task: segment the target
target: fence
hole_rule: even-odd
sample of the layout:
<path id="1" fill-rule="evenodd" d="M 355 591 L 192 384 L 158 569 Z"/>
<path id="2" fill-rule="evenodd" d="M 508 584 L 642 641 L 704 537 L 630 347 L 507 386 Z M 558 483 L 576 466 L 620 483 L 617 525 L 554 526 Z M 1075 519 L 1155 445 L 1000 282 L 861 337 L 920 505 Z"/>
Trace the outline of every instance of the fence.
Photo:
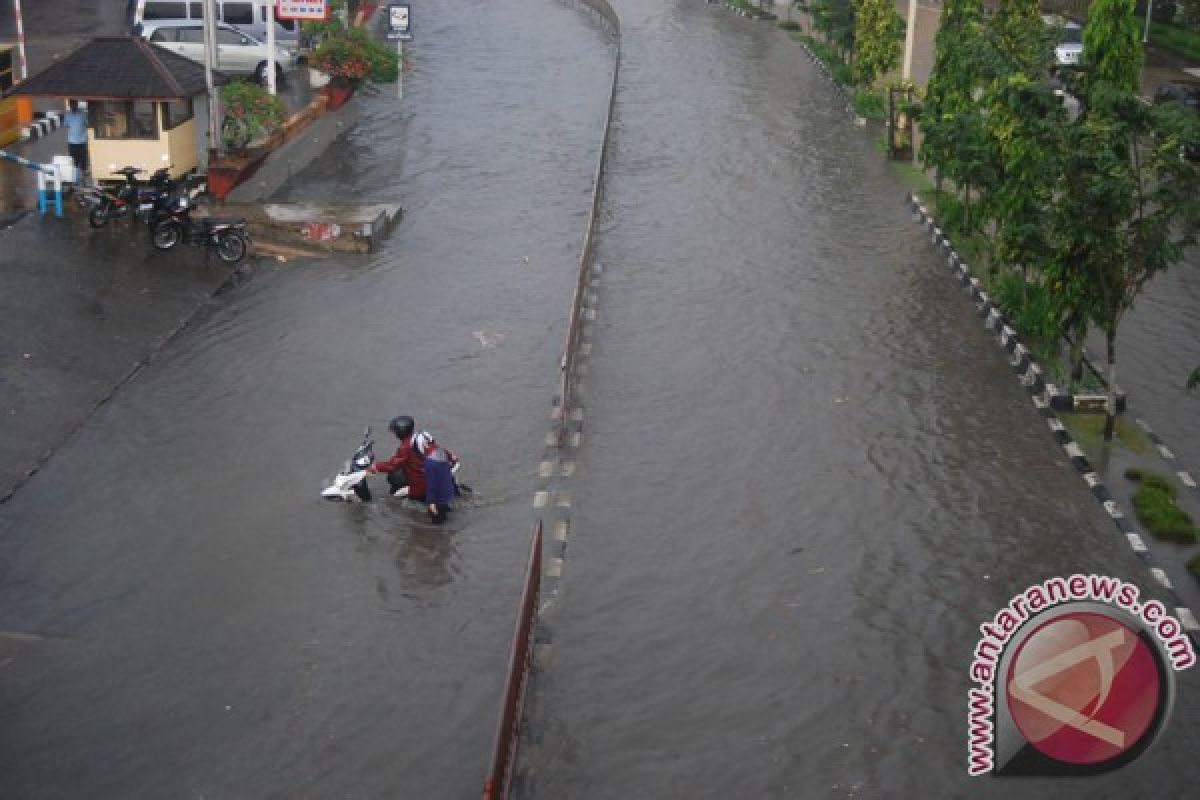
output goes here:
<path id="1" fill-rule="evenodd" d="M 483 800 L 503 800 L 508 797 L 517 753 L 524 700 L 533 653 L 534 633 L 539 603 L 542 554 L 542 524 L 539 520 L 534 529 L 524 585 L 516 623 L 506 681 L 506 686 L 496 734 L 491 765 L 483 789 Z"/>
<path id="2" fill-rule="evenodd" d="M 559 427 L 560 439 L 565 432 L 571 409 L 575 403 L 575 360 L 579 342 L 585 293 L 591 275 L 594 254 L 593 249 L 593 237 L 599 207 L 616 92 L 620 54 L 620 39 L 619 20 L 607 0 L 579 0 L 599 15 L 609 27 L 617 42 L 608 105 L 600 151 L 594 176 L 592 202 L 580 258 L 580 269 L 568 319 L 568 331 L 560 366 L 559 400 L 560 404 Z"/>

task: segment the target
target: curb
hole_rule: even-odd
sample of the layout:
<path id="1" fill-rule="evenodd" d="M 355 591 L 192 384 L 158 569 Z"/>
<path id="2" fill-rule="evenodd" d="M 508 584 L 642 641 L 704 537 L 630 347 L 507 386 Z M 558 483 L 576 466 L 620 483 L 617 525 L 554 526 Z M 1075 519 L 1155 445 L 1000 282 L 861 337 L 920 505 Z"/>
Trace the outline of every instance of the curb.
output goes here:
<path id="1" fill-rule="evenodd" d="M 610 141 L 621 55 L 619 18 L 606 0 L 580 0 L 581 4 L 601 18 L 611 34 L 615 47 L 606 117 L 591 192 L 591 207 L 579 262 L 579 275 L 568 319 L 568 335 L 560 367 L 560 386 L 549 415 L 551 425 L 546 434 L 533 503 L 534 514 L 547 516 L 539 621 L 534 633 L 537 664 L 546 665 L 553 637 L 553 628 L 541 622 L 542 613 L 552 607 L 560 595 L 574 503 L 569 487 L 576 470 L 576 457 L 583 435 L 585 409 L 582 402 L 588 370 L 587 359 L 591 352 L 603 265 L 594 260 L 592 243 L 606 169 L 606 155 Z"/>
<path id="2" fill-rule="evenodd" d="M 1144 538 L 1126 515 L 1090 464 L 1078 443 L 1074 441 L 1055 411 L 1062 410 L 1064 396 L 1068 402 L 1071 397 L 1045 381 L 1042 370 L 1018 339 L 1016 333 L 1004 320 L 966 264 L 954 249 L 952 243 L 917 197 L 911 191 L 906 198 L 913 212 L 913 219 L 929 231 L 932 244 L 937 246 L 960 283 L 970 294 L 975 307 L 985 319 L 985 327 L 997 335 L 997 344 L 1012 358 L 1010 362 L 1021 383 L 1027 390 L 1038 413 L 1045 421 L 1055 440 L 1063 449 L 1071 464 L 1122 535 L 1133 552 L 1149 569 L 1156 583 L 1170 602 L 1173 611 L 1195 646 L 1200 647 L 1200 625 L 1195 614 L 1184 604 L 1164 570 L 1158 565 Z M 1138 424 L 1146 431 L 1159 449 L 1160 455 L 1169 460 L 1173 458 L 1144 422 L 1138 419 Z M 1183 476 L 1186 472 L 1179 475 L 1181 481 L 1189 485 Z"/>
<path id="3" fill-rule="evenodd" d="M 21 138 L 25 140 L 41 138 L 47 136 L 62 125 L 63 112 L 35 112 L 35 118 L 29 126 L 21 128 Z"/>

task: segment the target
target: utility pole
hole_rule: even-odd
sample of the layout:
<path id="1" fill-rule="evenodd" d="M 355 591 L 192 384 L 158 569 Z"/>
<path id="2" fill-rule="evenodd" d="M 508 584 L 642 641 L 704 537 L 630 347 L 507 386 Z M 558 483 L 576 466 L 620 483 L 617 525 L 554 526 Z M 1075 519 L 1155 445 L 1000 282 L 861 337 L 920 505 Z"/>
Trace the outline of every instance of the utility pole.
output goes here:
<path id="1" fill-rule="evenodd" d="M 27 80 L 28 74 L 25 46 L 25 39 L 23 25 L 21 4 L 21 0 L 14 0 L 16 24 L 16 29 L 18 40 L 19 70 L 21 81 Z"/>
<path id="2" fill-rule="evenodd" d="M 909 0 L 908 6 L 904 55 L 902 70 L 902 81 L 912 81 L 912 65 L 915 37 L 917 0 Z"/>
<path id="3" fill-rule="evenodd" d="M 216 9 L 214 0 L 203 0 L 203 14 L 204 60 L 206 84 L 208 97 L 209 137 L 209 163 L 215 160 L 220 145 L 218 115 L 218 99 L 216 95 L 213 72 L 217 57 L 216 27 L 215 18 Z"/>
<path id="4" fill-rule="evenodd" d="M 267 62 L 267 86 L 269 93 L 273 96 L 277 94 L 276 77 L 276 49 L 275 18 L 275 5 L 273 1 L 266 4 L 267 44 L 268 55 Z"/>
<path id="5" fill-rule="evenodd" d="M 1143 40 L 1143 44 L 1148 43 L 1149 32 L 1153 9 L 1153 0 L 1148 0 L 1146 12 L 1144 32 Z"/>

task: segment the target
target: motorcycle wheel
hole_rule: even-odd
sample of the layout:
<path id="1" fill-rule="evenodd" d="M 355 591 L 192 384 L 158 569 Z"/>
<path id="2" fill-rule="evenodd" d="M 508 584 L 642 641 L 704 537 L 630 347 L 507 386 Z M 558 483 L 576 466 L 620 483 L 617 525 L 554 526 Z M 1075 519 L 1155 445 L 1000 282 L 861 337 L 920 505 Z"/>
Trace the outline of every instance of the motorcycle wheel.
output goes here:
<path id="1" fill-rule="evenodd" d="M 159 223 L 154 226 L 151 233 L 152 242 L 155 248 L 161 250 L 168 250 L 174 247 L 180 241 L 181 235 L 180 226 L 172 221 L 168 220 Z"/>
<path id="2" fill-rule="evenodd" d="M 219 237 L 216 243 L 217 254 L 225 263 L 237 263 L 244 257 L 247 249 L 245 240 L 239 233 L 231 232 Z"/>
<path id="3" fill-rule="evenodd" d="M 91 209 L 88 215 L 89 224 L 94 228 L 99 228 L 103 227 L 107 224 L 109 217 L 106 205 L 102 204 L 96 206 Z"/>

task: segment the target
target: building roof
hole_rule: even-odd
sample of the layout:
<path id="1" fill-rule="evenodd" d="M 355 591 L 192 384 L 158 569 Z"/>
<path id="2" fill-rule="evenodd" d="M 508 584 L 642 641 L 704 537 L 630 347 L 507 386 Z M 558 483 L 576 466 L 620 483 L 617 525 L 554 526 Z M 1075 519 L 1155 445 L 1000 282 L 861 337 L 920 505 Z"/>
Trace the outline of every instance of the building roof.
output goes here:
<path id="1" fill-rule="evenodd" d="M 85 100 L 114 100 L 137 99 L 167 100 L 188 97 L 206 92 L 205 71 L 203 65 L 153 44 L 141 37 L 124 36 L 94 38 L 66 56 L 14 87 L 10 94 L 45 97 L 74 98 Z M 214 83 L 225 83 L 224 76 L 214 71 Z"/>

